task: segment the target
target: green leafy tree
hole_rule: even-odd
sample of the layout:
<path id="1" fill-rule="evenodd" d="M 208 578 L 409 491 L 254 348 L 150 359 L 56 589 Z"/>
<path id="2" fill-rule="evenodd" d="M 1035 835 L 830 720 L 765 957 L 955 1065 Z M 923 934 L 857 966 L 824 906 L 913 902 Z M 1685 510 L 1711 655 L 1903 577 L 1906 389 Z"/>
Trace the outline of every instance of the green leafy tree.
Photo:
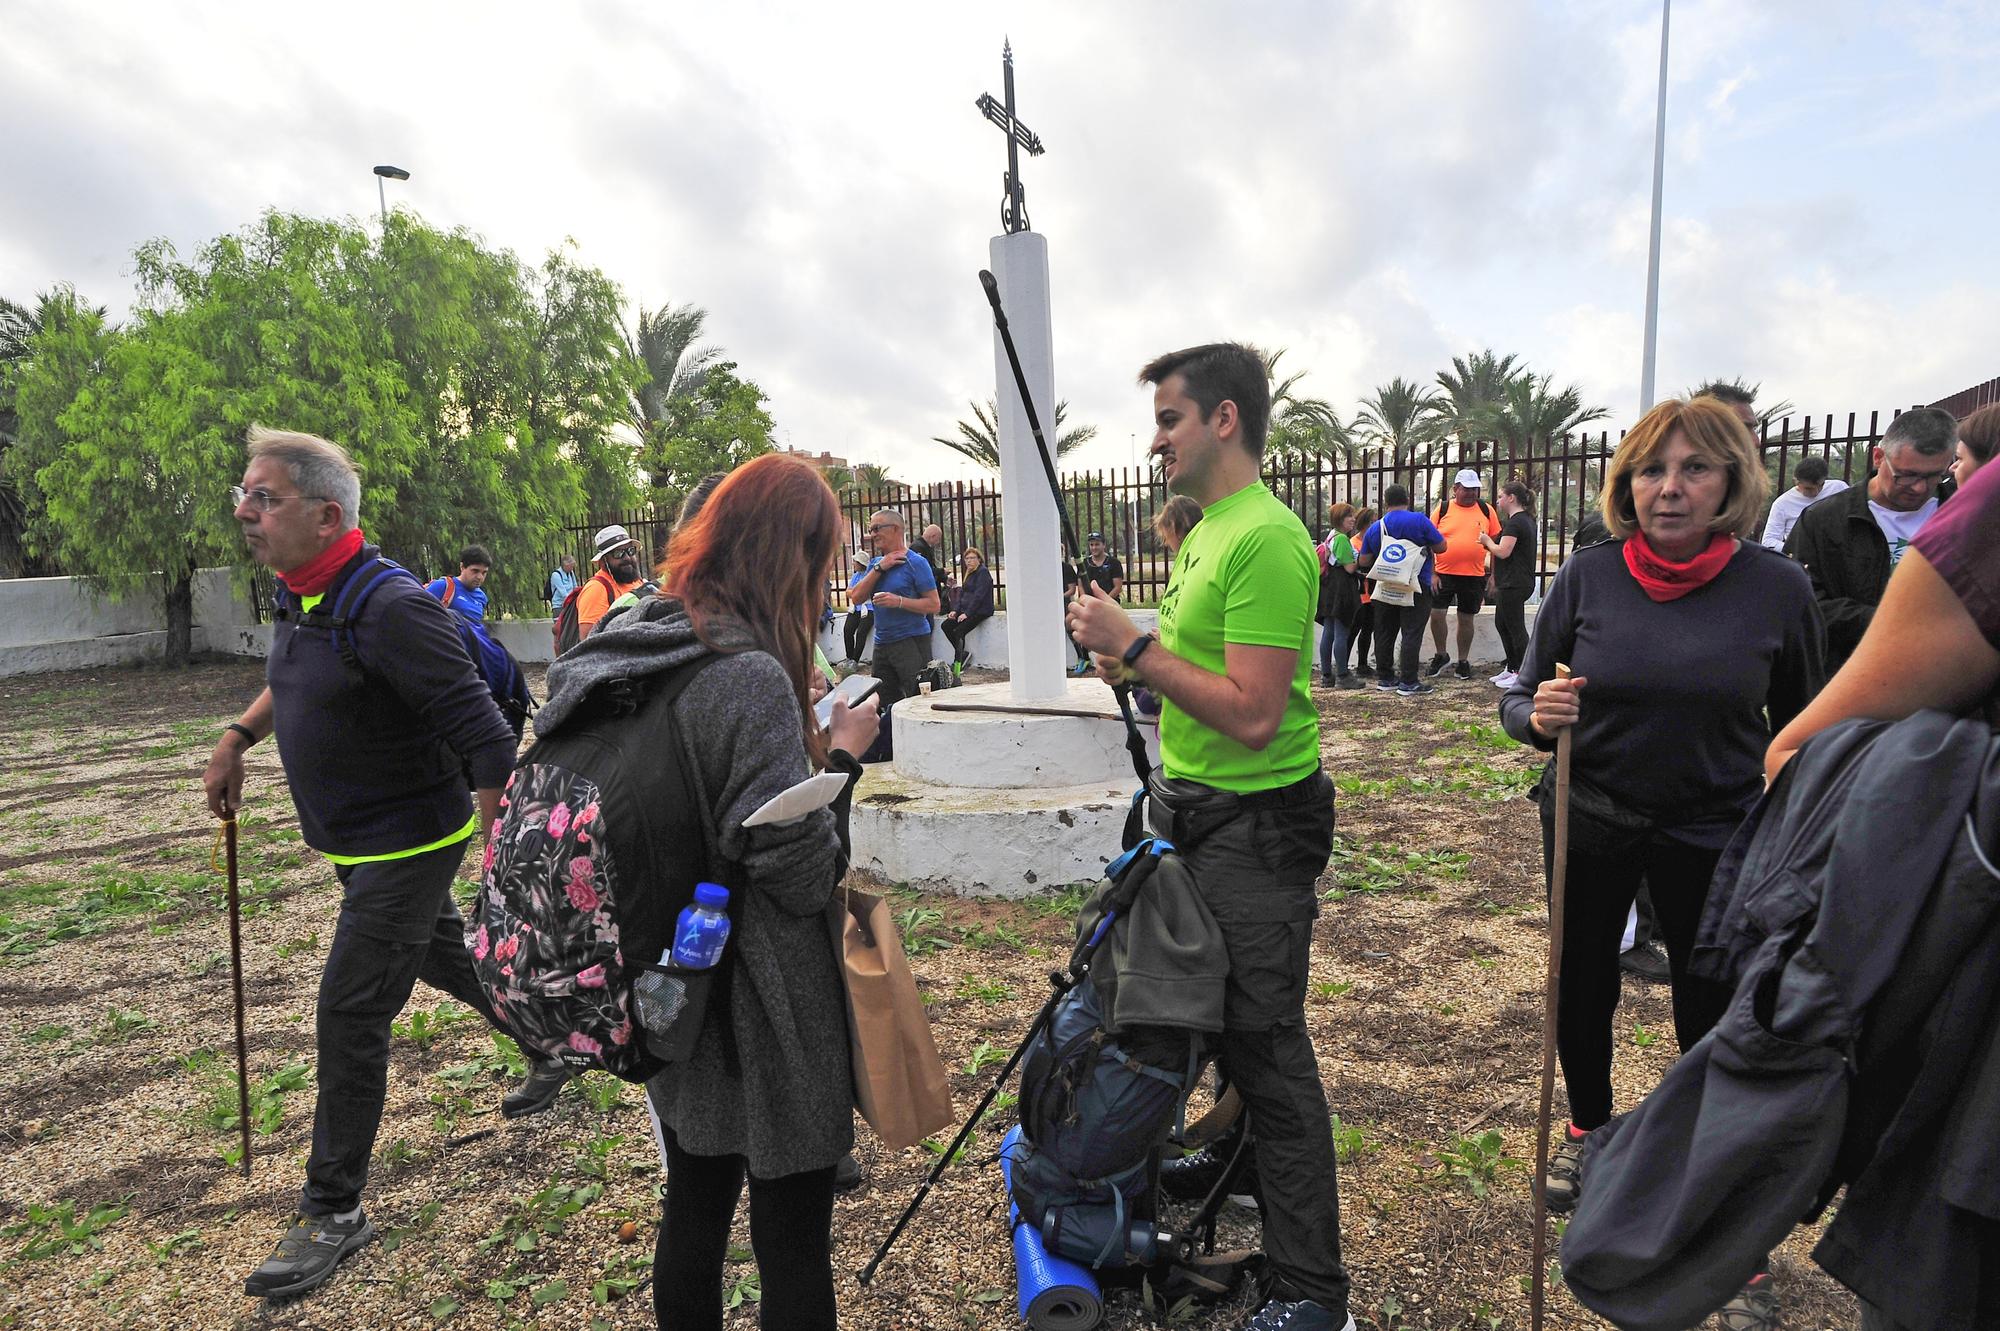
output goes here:
<path id="1" fill-rule="evenodd" d="M 1767 407 L 1757 407 L 1756 403 L 1762 383 L 1747 383 L 1739 377 L 1725 380 L 1718 378 L 1687 390 L 1684 396 L 1691 398 L 1711 393 L 1718 389 L 1732 389 L 1747 395 L 1758 420 L 1760 434 L 1767 433 L 1772 425 L 1797 411 L 1796 405 L 1789 400 L 1782 400 Z"/>
<path id="2" fill-rule="evenodd" d="M 1513 353 L 1501 357 L 1489 348 L 1463 357 L 1453 357 L 1451 370 L 1440 371 L 1435 378 L 1441 393 L 1438 411 L 1441 428 L 1458 442 L 1462 457 L 1469 454 L 1479 439 L 1491 436 L 1494 416 L 1509 386 L 1528 372 Z"/>
<path id="3" fill-rule="evenodd" d="M 854 487 L 854 472 L 850 467 L 834 465 L 822 469 L 822 476 L 836 495 L 844 498 Z"/>
<path id="4" fill-rule="evenodd" d="M 1341 457 L 1353 461 L 1357 444 L 1329 401 L 1301 394 L 1297 388 L 1307 372 L 1299 371 L 1279 380 L 1276 367 L 1287 349 L 1279 348 L 1263 356 L 1271 393 L 1271 407 L 1265 457 L 1276 460 Z"/>
<path id="5" fill-rule="evenodd" d="M 968 403 L 975 415 L 972 421 L 958 420 L 956 437 L 935 436 L 933 441 L 941 444 L 981 467 L 997 473 L 1000 469 L 996 399 L 989 397 L 983 405 L 977 402 Z M 1057 402 L 1054 424 L 1056 434 L 1054 446 L 1057 462 L 1097 435 L 1096 425 L 1084 425 L 1065 430 L 1069 406 L 1066 400 Z"/>
<path id="6" fill-rule="evenodd" d="M 1525 373 L 1507 384 L 1490 417 L 1491 431 L 1511 467 L 1517 459 L 1533 453 L 1535 447 L 1578 431 L 1585 424 L 1606 418 L 1610 413 L 1602 406 L 1586 406 L 1577 385 L 1553 391 L 1550 376 Z"/>
<path id="7" fill-rule="evenodd" d="M 1397 376 L 1362 399 L 1352 429 L 1392 468 L 1413 478 L 1418 463 L 1423 460 L 1441 435 L 1440 397 L 1426 386 Z"/>
<path id="8" fill-rule="evenodd" d="M 105 307 L 82 305 L 71 288 L 60 287 L 42 294 L 32 307 L 0 298 L 0 577 L 32 576 L 54 572 L 54 566 L 31 553 L 27 538 L 28 499 L 10 471 L 7 454 L 19 435 L 19 417 L 14 403 L 20 379 L 29 366 L 34 338 L 51 322 L 87 312 L 99 329 L 108 317 Z"/>
<path id="9" fill-rule="evenodd" d="M 693 393 L 671 401 L 666 417 L 654 425 L 646 446 L 646 460 L 657 499 L 676 506 L 700 477 L 716 471 L 726 472 L 772 449 L 773 420 L 763 407 L 768 398 L 755 383 L 736 377 L 734 362 L 723 361 L 710 367 Z"/>
<path id="10" fill-rule="evenodd" d="M 900 483 L 892 478 L 886 466 L 872 463 L 858 463 L 854 466 L 852 488 L 857 495 L 894 498 L 892 491 L 902 488 Z"/>
<path id="11" fill-rule="evenodd" d="M 676 307 L 668 305 L 652 312 L 640 308 L 634 333 L 628 340 L 629 355 L 645 369 L 647 380 L 631 397 L 630 419 L 634 429 L 644 436 L 669 419 L 675 403 L 695 396 L 709 373 L 724 361 L 722 349 L 699 345 L 709 312 L 691 303 Z"/>

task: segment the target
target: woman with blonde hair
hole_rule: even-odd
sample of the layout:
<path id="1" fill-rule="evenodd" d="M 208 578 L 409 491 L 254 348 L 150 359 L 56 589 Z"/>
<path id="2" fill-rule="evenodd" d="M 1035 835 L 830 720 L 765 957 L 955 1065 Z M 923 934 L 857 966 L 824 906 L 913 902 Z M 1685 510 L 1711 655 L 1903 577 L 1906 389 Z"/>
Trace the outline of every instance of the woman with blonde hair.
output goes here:
<path id="1" fill-rule="evenodd" d="M 1725 403 L 1699 398 L 1662 402 L 1633 426 L 1610 463 L 1600 506 L 1613 540 L 1572 553 L 1548 590 L 1517 678 L 1500 701 L 1501 720 L 1512 736 L 1547 752 L 1565 727 L 1574 730 L 1565 931 L 1562 945 L 1557 1041 L 1572 1118 L 1548 1170 L 1549 1207 L 1567 1213 L 1579 1200 L 1582 1142 L 1612 1116 L 1613 1018 L 1620 994 L 1619 947 L 1628 908 L 1642 879 L 1649 884 L 1670 964 L 1675 1032 L 1684 1051 L 1717 1021 L 1729 995 L 1689 974 L 1688 962 L 1714 868 L 1731 834 L 1763 788 L 1763 753 L 1773 734 L 1799 713 L 1824 682 L 1824 633 L 1810 584 L 1800 566 L 1746 538 L 1757 522 L 1770 484 L 1745 426 Z M 1552 866 L 1555 843 L 1548 771 L 1540 788 L 1545 868 Z M 1573 668 L 1574 678 L 1557 679 L 1558 662 Z"/>

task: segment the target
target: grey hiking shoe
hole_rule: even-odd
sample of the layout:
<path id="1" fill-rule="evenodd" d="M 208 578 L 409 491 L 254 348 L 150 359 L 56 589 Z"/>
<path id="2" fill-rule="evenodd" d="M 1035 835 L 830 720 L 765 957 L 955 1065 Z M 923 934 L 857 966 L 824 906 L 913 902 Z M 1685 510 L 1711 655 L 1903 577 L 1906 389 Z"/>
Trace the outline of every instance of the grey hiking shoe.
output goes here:
<path id="1" fill-rule="evenodd" d="M 331 1278 L 340 1262 L 374 1238 L 374 1228 L 364 1213 L 345 1223 L 329 1217 L 300 1216 L 268 1258 L 246 1278 L 244 1288 L 246 1295 L 270 1299 L 291 1298 L 313 1290 Z"/>
<path id="2" fill-rule="evenodd" d="M 1552 1214 L 1566 1215 L 1576 1207 L 1581 1195 L 1581 1156 L 1589 1134 L 1573 1135 L 1571 1127 L 1566 1125 L 1561 1129 L 1563 1136 L 1550 1158 L 1544 1182 L 1544 1200 L 1546 1209 Z"/>
<path id="3" fill-rule="evenodd" d="M 559 1059 L 532 1063 L 528 1075 L 520 1087 L 504 1096 L 501 1107 L 504 1118 L 513 1119 L 544 1111 L 552 1106 L 564 1085 L 576 1074 Z"/>

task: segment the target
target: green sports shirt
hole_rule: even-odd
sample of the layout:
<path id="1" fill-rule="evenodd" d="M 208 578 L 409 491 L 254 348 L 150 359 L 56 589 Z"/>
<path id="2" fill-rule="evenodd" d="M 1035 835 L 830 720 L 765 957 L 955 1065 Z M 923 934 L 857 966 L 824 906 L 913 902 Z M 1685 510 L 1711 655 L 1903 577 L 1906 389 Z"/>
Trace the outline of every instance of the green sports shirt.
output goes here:
<path id="1" fill-rule="evenodd" d="M 1159 614 L 1161 643 L 1169 652 L 1215 674 L 1226 674 L 1226 644 L 1290 648 L 1299 654 L 1283 718 L 1272 742 L 1256 751 L 1195 720 L 1169 699 L 1164 702 L 1160 723 L 1162 761 L 1167 775 L 1239 793 L 1287 786 L 1310 775 L 1320 764 L 1317 714 L 1309 695 L 1313 632 L 1318 593 L 1318 556 L 1302 522 L 1258 481 L 1207 507 L 1176 558 Z"/>

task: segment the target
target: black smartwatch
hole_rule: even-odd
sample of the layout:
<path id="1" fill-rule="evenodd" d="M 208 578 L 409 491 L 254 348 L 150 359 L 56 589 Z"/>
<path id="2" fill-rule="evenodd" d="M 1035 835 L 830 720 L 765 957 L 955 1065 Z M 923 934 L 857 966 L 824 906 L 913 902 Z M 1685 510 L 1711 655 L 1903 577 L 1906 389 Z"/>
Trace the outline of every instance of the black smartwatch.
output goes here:
<path id="1" fill-rule="evenodd" d="M 1124 665 L 1129 669 L 1136 669 L 1137 661 L 1154 639 L 1150 634 L 1141 634 L 1137 640 L 1124 651 L 1121 658 Z"/>
<path id="2" fill-rule="evenodd" d="M 249 727 L 237 722 L 232 722 L 225 726 L 225 733 L 234 732 L 240 735 L 245 742 L 246 747 L 254 746 L 257 741 L 257 736 Z"/>

